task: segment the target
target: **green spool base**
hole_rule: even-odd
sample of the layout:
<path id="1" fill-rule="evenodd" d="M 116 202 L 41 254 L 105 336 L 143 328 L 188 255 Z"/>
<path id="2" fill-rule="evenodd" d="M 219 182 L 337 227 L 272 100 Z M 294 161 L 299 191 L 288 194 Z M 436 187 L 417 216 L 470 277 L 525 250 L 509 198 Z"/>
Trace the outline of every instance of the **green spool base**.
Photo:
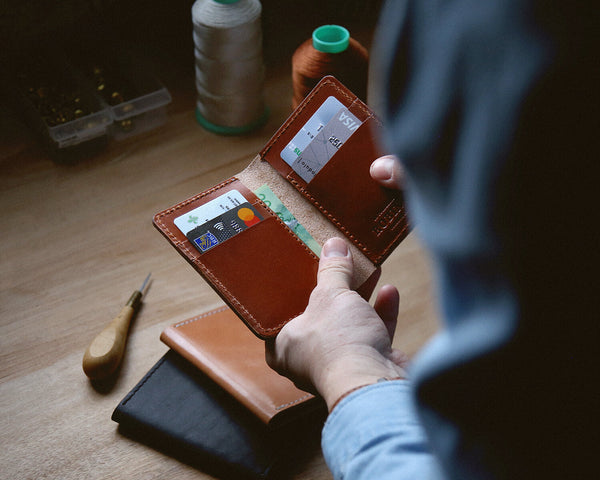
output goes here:
<path id="1" fill-rule="evenodd" d="M 261 127 L 266 123 L 270 113 L 268 107 L 265 107 L 263 114 L 253 123 L 237 127 L 233 127 L 218 125 L 211 122 L 201 115 L 197 107 L 195 110 L 196 121 L 204 128 L 209 131 L 221 135 L 232 136 L 245 134 Z"/>

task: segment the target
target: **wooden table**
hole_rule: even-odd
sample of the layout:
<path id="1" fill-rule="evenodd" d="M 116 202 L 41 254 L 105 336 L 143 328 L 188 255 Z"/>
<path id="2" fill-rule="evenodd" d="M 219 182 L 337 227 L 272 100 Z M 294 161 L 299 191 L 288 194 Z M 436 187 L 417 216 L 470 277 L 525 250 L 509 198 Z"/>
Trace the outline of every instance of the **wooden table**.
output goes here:
<path id="1" fill-rule="evenodd" d="M 131 480 L 156 478 L 183 479 L 204 479 L 212 477 L 120 435 L 110 417 L 115 406 L 167 349 L 159 340 L 159 333 L 168 325 L 219 305 L 222 301 L 193 269 L 173 250 L 151 224 L 153 214 L 242 170 L 290 112 L 291 85 L 288 68 L 269 72 L 266 89 L 271 115 L 267 125 L 259 131 L 243 137 L 222 137 L 206 132 L 195 123 L 193 78 L 173 81 L 167 73 L 163 77 L 174 97 L 166 124 L 155 131 L 113 144 L 99 154 L 68 167 L 52 163 L 22 128 L 3 117 L 1 121 L 0 180 L 1 229 L 0 270 L 1 434 L 0 477 L 8 479 L 63 479 L 127 478 Z M 397 284 L 401 293 L 401 311 L 395 344 L 413 355 L 436 328 L 427 259 L 413 232 L 387 260 L 381 282 Z M 149 271 L 153 280 L 131 332 L 122 369 L 109 387 L 95 389 L 82 372 L 81 358 L 89 342 L 121 308 Z M 331 479 L 320 453 L 316 450 L 288 476 L 295 479 Z"/>

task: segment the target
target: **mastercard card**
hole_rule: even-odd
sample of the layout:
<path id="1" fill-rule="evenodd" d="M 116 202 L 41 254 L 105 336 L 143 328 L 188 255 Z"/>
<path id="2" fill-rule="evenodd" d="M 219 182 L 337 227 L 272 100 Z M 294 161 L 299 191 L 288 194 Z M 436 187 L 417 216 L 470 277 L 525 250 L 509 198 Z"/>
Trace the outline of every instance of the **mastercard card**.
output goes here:
<path id="1" fill-rule="evenodd" d="M 232 208 L 188 232 L 185 237 L 192 243 L 202 254 L 263 220 L 261 216 L 250 203 L 245 202 Z"/>
<path id="2" fill-rule="evenodd" d="M 180 231 L 185 235 L 193 229 L 238 206 L 247 201 L 245 197 L 236 189 L 232 189 L 216 198 L 176 218 L 174 222 Z"/>

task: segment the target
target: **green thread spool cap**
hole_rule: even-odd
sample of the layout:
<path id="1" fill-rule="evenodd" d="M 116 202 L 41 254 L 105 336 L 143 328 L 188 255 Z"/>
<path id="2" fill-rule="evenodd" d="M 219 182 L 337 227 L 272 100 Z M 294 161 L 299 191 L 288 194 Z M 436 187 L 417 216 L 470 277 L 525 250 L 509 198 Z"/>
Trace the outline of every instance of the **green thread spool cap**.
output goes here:
<path id="1" fill-rule="evenodd" d="M 346 50 L 349 45 L 350 35 L 347 29 L 341 26 L 335 25 L 324 25 L 313 30 L 312 39 L 313 47 L 320 52 L 329 53 L 340 53 Z"/>
<path id="2" fill-rule="evenodd" d="M 210 132 L 226 136 L 233 136 L 246 134 L 263 126 L 267 122 L 270 112 L 268 107 L 265 107 L 264 111 L 256 121 L 246 125 L 234 127 L 218 125 L 206 119 L 196 107 L 195 111 L 195 115 L 197 123 Z"/>
<path id="3" fill-rule="evenodd" d="M 218 3 L 223 4 L 231 4 L 236 3 L 240 0 L 214 0 Z"/>

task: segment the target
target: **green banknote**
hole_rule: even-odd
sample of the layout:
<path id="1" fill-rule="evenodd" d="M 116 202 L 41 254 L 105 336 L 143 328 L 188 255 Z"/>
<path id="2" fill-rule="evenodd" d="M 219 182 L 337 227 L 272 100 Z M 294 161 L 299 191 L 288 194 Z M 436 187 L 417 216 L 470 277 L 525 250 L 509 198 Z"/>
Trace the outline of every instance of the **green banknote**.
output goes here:
<path id="1" fill-rule="evenodd" d="M 288 226 L 317 256 L 320 256 L 321 251 L 321 247 L 308 232 L 289 211 L 277 196 L 273 192 L 268 185 L 264 184 L 253 192 Z"/>

